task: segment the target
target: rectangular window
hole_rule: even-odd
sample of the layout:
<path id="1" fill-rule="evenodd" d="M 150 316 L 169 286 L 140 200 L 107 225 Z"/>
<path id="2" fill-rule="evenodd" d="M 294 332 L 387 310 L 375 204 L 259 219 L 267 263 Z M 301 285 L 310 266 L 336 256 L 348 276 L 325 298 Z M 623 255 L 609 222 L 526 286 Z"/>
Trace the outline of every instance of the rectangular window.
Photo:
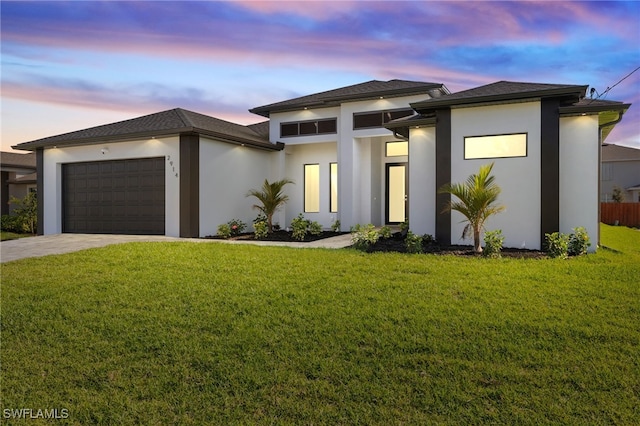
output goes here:
<path id="1" fill-rule="evenodd" d="M 295 122 L 281 123 L 281 137 L 301 136 L 321 134 L 329 134 L 337 132 L 337 118 L 330 118 L 332 119 L 327 119 L 308 121 Z"/>
<path id="2" fill-rule="evenodd" d="M 400 118 L 413 115 L 415 110 L 409 108 L 394 110 L 360 113 L 353 113 L 353 129 L 379 128 L 390 121 Z"/>
<path id="3" fill-rule="evenodd" d="M 470 159 L 508 158 L 517 157 L 527 157 L 527 133 L 522 133 L 518 134 L 494 135 L 486 136 L 464 137 L 464 159 Z"/>
<path id="4" fill-rule="evenodd" d="M 338 212 L 338 163 L 330 163 L 330 212 L 333 213 Z"/>
<path id="5" fill-rule="evenodd" d="M 320 172 L 320 168 L 319 164 L 304 164 L 304 213 L 319 212 L 320 197 L 319 195 L 320 189 L 320 181 L 319 176 Z"/>
<path id="6" fill-rule="evenodd" d="M 395 141 L 393 142 L 386 142 L 386 157 L 403 156 L 408 156 L 408 141 Z"/>

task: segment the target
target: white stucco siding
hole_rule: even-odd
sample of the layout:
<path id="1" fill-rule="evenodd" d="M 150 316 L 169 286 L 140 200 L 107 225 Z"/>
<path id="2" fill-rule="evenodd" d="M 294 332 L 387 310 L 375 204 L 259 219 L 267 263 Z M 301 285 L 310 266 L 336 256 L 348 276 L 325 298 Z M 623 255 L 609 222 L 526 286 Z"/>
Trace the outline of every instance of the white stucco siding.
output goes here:
<path id="1" fill-rule="evenodd" d="M 215 235 L 219 225 L 234 219 L 239 219 L 246 223 L 250 232 L 253 221 L 260 212 L 251 207 L 258 201 L 252 197 L 246 197 L 247 192 L 252 189 L 260 189 L 265 179 L 273 181 L 272 168 L 276 165 L 279 152 L 270 152 L 226 143 L 206 138 L 200 137 L 200 162 L 199 166 L 200 184 L 199 188 L 200 206 L 200 237 Z"/>
<path id="2" fill-rule="evenodd" d="M 454 183 L 463 182 L 472 174 L 477 173 L 481 165 L 494 163 L 493 174 L 502 191 L 498 202 L 505 206 L 506 210 L 490 218 L 485 225 L 487 230 L 501 229 L 505 238 L 504 246 L 532 249 L 540 249 L 541 194 L 540 103 L 535 102 L 509 104 L 457 109 L 452 110 L 451 179 Z M 464 160 L 464 136 L 482 136 L 515 133 L 527 133 L 527 157 Z M 463 216 L 457 212 L 452 212 L 451 229 L 452 243 L 473 243 L 459 240 L 465 225 Z"/>
<path id="3" fill-rule="evenodd" d="M 598 216 L 599 203 L 598 184 L 598 172 L 599 168 L 598 157 L 598 152 L 600 148 L 598 141 L 598 119 L 597 115 L 560 118 L 560 216 L 559 220 L 560 232 L 569 234 L 573 232 L 573 228 L 581 226 L 586 228 L 592 242 L 591 251 L 595 251 L 599 229 Z"/>
<path id="4" fill-rule="evenodd" d="M 436 232 L 435 224 L 436 218 L 435 204 L 436 200 L 436 159 L 435 155 L 436 137 L 435 127 L 410 129 L 409 148 L 409 221 L 412 232 L 419 235 L 428 234 L 435 236 Z"/>
<path id="5" fill-rule="evenodd" d="M 286 192 L 289 197 L 289 201 L 286 206 L 284 216 L 280 225 L 284 228 L 288 227 L 296 216 L 301 213 L 308 219 L 319 223 L 325 228 L 329 228 L 338 217 L 338 213 L 330 212 L 330 163 L 337 163 L 337 156 L 336 143 L 322 143 L 291 146 L 285 147 L 285 176 L 296 183 L 286 186 Z M 320 173 L 319 180 L 319 189 L 320 207 L 319 212 L 304 212 L 304 164 L 318 164 Z M 338 164 L 338 178 L 343 173 L 343 169 Z M 338 210 L 341 210 L 340 198 L 338 204 Z"/>
<path id="6" fill-rule="evenodd" d="M 44 211 L 44 235 L 62 233 L 62 164 L 79 162 L 100 161 L 160 157 L 167 158 L 165 180 L 165 233 L 169 236 L 179 236 L 179 138 L 177 136 L 126 142 L 96 144 L 85 146 L 45 149 L 43 157 Z M 108 148 L 103 155 L 103 148 Z M 173 160 L 173 166 L 168 162 Z"/>

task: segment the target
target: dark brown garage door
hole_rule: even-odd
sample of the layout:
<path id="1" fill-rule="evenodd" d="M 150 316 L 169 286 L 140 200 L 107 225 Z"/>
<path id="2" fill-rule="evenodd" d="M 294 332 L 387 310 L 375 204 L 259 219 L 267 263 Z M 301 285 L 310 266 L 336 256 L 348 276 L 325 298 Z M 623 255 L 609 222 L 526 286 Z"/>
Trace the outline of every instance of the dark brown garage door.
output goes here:
<path id="1" fill-rule="evenodd" d="M 165 158 L 146 158 L 122 160 L 64 164 L 62 168 L 63 204 L 63 232 L 72 233 L 99 233 L 161 235 L 165 235 Z"/>

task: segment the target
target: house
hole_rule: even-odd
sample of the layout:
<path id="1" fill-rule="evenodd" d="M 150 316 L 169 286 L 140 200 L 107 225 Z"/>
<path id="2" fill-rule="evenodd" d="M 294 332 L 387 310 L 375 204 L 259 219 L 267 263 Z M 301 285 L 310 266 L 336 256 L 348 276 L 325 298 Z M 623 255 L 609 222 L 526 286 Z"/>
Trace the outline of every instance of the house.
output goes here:
<path id="1" fill-rule="evenodd" d="M 619 188 L 622 192 L 623 197 L 623 202 L 640 202 L 640 149 L 610 144 L 604 144 L 602 147 L 602 166 L 601 175 L 600 198 L 602 202 L 612 202 L 614 189 Z"/>
<path id="2" fill-rule="evenodd" d="M 259 188 L 264 179 L 291 178 L 296 184 L 285 187 L 291 201 L 273 220 L 286 227 L 299 213 L 328 227 L 338 219 L 344 231 L 357 223 L 390 224 L 409 220 L 414 233 L 435 235 L 442 243 L 457 243 L 463 227 L 456 213 L 440 214 L 448 198 L 436 192 L 443 183 L 462 181 L 482 164 L 494 162 L 494 174 L 503 191 L 501 201 L 508 209 L 488 222 L 489 229 L 502 228 L 506 246 L 540 249 L 546 232 L 570 232 L 573 227 L 585 226 L 591 235 L 598 235 L 598 210 L 599 144 L 631 105 L 619 102 L 584 99 L 587 86 L 500 82 L 453 94 L 442 84 L 399 80 L 381 81 L 376 80 L 258 107 L 249 110 L 269 120 L 246 127 L 179 108 L 129 120 L 19 144 L 14 148 L 36 151 L 39 195 L 41 193 L 39 232 L 47 234 L 65 232 L 162 234 L 194 238 L 214 234 L 218 225 L 234 218 L 251 223 L 257 212 L 250 210 L 254 201 L 244 195 L 250 188 Z"/>
<path id="3" fill-rule="evenodd" d="M 14 206 L 8 203 L 13 196 L 20 199 L 25 197 L 29 191 L 36 191 L 36 156 L 32 153 L 26 154 L 2 151 L 0 154 L 0 196 L 1 214 L 5 215 L 13 213 Z"/>

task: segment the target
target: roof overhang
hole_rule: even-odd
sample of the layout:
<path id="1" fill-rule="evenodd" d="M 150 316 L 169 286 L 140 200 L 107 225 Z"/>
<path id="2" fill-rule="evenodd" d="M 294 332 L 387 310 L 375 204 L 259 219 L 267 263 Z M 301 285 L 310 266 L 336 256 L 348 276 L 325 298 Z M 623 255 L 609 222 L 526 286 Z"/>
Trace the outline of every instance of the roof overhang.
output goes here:
<path id="1" fill-rule="evenodd" d="M 567 87 L 519 92 L 484 95 L 468 97 L 455 98 L 455 92 L 452 96 L 431 99 L 410 104 L 412 108 L 418 112 L 423 113 L 445 108 L 465 107 L 492 104 L 501 104 L 539 100 L 545 98 L 556 98 L 562 101 L 578 101 L 583 94 L 586 93 L 588 86 L 573 86 Z"/>
<path id="2" fill-rule="evenodd" d="M 91 137 L 52 141 L 45 139 L 22 143 L 11 147 L 15 149 L 33 151 L 40 149 L 49 149 L 53 148 L 83 146 L 110 143 L 126 142 L 140 140 L 156 139 L 164 137 L 177 136 L 188 133 L 194 133 L 212 138 L 222 142 L 255 148 L 270 151 L 278 151 L 284 148 L 283 143 L 272 144 L 268 142 L 259 142 L 248 139 L 232 136 L 203 129 L 192 127 L 184 127 L 186 128 L 173 129 L 166 131 L 155 131 L 135 132 L 122 135 Z"/>

